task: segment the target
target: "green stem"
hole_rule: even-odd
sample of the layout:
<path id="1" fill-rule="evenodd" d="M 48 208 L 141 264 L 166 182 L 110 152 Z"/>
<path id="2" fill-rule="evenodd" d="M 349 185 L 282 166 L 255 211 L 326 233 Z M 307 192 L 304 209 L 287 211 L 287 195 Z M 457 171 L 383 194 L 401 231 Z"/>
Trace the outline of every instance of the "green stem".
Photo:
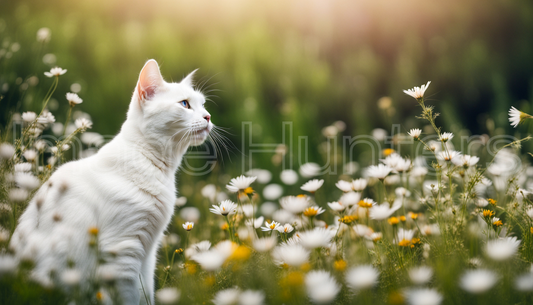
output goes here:
<path id="1" fill-rule="evenodd" d="M 71 114 L 73 107 L 73 105 L 70 105 L 69 109 L 67 113 L 67 117 L 64 125 L 63 132 L 63 137 L 65 136 L 67 128 L 68 125 L 70 120 Z"/>
<path id="2" fill-rule="evenodd" d="M 53 83 L 48 92 L 45 96 L 45 98 L 43 102 L 43 106 L 41 111 L 39 115 L 40 116 L 43 112 L 47 105 L 51 97 L 55 91 L 57 87 L 58 83 L 58 76 L 56 76 Z"/>

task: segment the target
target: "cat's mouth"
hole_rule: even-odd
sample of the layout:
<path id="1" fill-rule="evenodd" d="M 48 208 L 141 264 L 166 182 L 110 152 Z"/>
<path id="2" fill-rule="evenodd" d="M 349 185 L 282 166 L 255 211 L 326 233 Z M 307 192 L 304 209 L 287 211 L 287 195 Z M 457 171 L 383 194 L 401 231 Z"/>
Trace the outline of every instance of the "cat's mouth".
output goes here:
<path id="1" fill-rule="evenodd" d="M 210 128 L 207 127 L 203 128 L 192 131 L 191 135 L 193 139 L 193 142 L 201 141 L 202 142 L 206 139 L 209 133 L 209 129 Z"/>

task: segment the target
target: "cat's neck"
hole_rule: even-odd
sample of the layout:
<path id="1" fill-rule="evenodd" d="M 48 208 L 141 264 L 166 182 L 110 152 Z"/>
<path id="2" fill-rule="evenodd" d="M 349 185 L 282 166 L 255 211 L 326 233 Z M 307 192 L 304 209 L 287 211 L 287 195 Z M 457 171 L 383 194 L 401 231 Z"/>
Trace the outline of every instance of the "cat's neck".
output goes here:
<path id="1" fill-rule="evenodd" d="M 177 170 L 188 147 L 182 147 L 178 145 L 174 145 L 171 138 L 164 136 L 157 137 L 144 134 L 137 123 L 128 119 L 124 123 L 118 136 L 124 141 L 127 149 L 131 149 L 133 153 L 136 153 L 141 155 L 148 159 L 153 165 L 163 171 L 169 171 L 173 173 Z"/>

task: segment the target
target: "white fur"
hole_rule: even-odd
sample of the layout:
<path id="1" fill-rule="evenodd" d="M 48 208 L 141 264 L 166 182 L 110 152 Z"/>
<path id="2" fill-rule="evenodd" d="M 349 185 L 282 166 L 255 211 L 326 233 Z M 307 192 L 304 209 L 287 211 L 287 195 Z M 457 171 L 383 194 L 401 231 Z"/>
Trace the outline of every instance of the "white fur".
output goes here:
<path id="1" fill-rule="evenodd" d="M 87 282 L 88 277 L 98 273 L 95 252 L 89 247 L 90 235 L 88 231 L 90 227 L 98 228 L 98 246 L 102 257 L 106 260 L 106 264 L 98 266 L 115 272 L 119 294 L 124 304 L 138 304 L 146 301 L 141 292 L 140 277 L 149 300 L 154 304 L 154 272 L 157 252 L 164 231 L 172 217 L 176 195 L 175 174 L 188 147 L 203 143 L 213 126 L 210 121 L 204 118 L 210 114 L 204 109 L 205 97 L 192 88 L 192 73 L 180 83 L 167 83 L 162 79 L 156 62 L 150 59 L 142 70 L 129 107 L 127 118 L 118 135 L 94 156 L 65 164 L 58 169 L 37 193 L 20 219 L 10 245 L 19 259 L 31 259 L 36 263 L 32 276 L 45 285 L 58 284 L 61 272 L 66 269 L 67 261 L 72 261 L 83 276 L 82 285 Z M 180 104 L 182 100 L 189 100 L 191 109 L 187 109 Z"/>

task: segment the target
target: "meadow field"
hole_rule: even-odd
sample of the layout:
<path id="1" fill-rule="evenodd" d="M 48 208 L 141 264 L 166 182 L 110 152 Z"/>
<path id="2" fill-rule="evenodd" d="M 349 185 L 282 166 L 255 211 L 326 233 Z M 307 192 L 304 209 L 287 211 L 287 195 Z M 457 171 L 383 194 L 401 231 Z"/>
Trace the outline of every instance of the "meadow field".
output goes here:
<path id="1" fill-rule="evenodd" d="M 531 115 L 533 108 L 533 4 L 527 1 L 473 0 L 434 2 L 420 1 L 272 1 L 260 4 L 248 1 L 110 1 L 22 0 L 0 3 L 0 304 L 120 304 L 115 285 L 118 274 L 97 272 L 83 288 L 75 264 L 60 274 L 52 274 L 53 284 L 42 286 L 32 277 L 33 257 L 16 258 L 9 246 L 18 219 L 37 191 L 63 163 L 92 156 L 119 132 L 142 67 L 149 58 L 158 60 L 164 79 L 177 82 L 196 68 L 196 86 L 207 98 L 206 107 L 219 130 L 204 145 L 189 149 L 177 174 L 175 212 L 157 256 L 156 304 L 529 304 L 533 302 L 533 149 Z M 87 230 L 97 263 L 105 264 L 98 242 L 99 227 Z"/>

